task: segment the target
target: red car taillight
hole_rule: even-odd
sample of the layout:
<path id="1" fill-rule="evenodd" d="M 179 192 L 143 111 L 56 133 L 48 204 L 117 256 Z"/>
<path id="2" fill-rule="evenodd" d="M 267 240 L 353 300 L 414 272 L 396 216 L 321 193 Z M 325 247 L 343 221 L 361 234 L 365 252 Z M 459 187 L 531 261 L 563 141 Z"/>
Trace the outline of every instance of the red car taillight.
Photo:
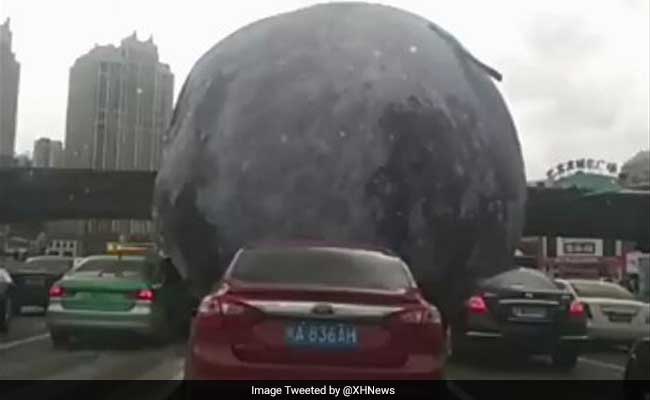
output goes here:
<path id="1" fill-rule="evenodd" d="M 390 320 L 391 322 L 391 335 L 397 346 L 401 346 L 404 350 L 418 353 L 424 351 L 442 352 L 444 340 L 444 330 L 442 326 L 440 313 L 434 306 L 422 304 L 420 305 L 408 306 L 392 315 Z"/>
<path id="2" fill-rule="evenodd" d="M 200 316 L 205 316 L 216 315 L 220 314 L 220 308 L 217 296 L 208 295 L 201 302 L 196 313 Z"/>
<path id="3" fill-rule="evenodd" d="M 440 315 L 438 311 L 435 307 L 422 307 L 420 308 L 414 308 L 405 310 L 400 312 L 395 315 L 394 319 L 399 322 L 409 324 L 439 324 L 441 320 Z"/>
<path id="4" fill-rule="evenodd" d="M 52 285 L 49 290 L 49 297 L 52 298 L 61 298 L 65 296 L 65 292 L 64 288 L 58 285 Z"/>
<path id="5" fill-rule="evenodd" d="M 211 316 L 215 315 L 228 316 L 244 315 L 248 310 L 252 310 L 252 307 L 249 307 L 241 303 L 216 295 L 211 295 L 205 297 L 200 304 L 198 310 L 198 316 Z"/>
<path id="6" fill-rule="evenodd" d="M 247 311 L 247 307 L 241 304 L 235 303 L 234 302 L 220 301 L 220 307 L 221 315 L 227 316 L 242 315 Z"/>
<path id="7" fill-rule="evenodd" d="M 569 312 L 570 316 L 578 318 L 582 318 L 585 317 L 586 311 L 585 312 L 585 307 L 581 302 L 577 301 L 573 301 L 570 306 Z"/>
<path id="8" fill-rule="evenodd" d="M 486 303 L 482 296 L 474 296 L 467 300 L 467 306 L 469 311 L 474 314 L 485 314 L 489 311 Z"/>
<path id="9" fill-rule="evenodd" d="M 155 293 L 151 290 L 147 289 L 143 289 L 139 291 L 137 291 L 135 296 L 137 300 L 142 301 L 149 302 L 153 302 L 155 299 Z"/>

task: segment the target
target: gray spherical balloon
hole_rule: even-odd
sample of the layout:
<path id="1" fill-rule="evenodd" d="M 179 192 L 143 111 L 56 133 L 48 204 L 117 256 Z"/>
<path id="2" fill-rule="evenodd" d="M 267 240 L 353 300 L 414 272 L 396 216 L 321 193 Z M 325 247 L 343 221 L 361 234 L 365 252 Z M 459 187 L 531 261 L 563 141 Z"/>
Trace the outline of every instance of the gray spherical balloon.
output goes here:
<path id="1" fill-rule="evenodd" d="M 407 261 L 424 292 L 445 311 L 459 304 L 478 277 L 488 276 L 509 267 L 523 227 L 525 195 L 524 168 L 517 134 L 507 108 L 492 79 L 499 74 L 472 57 L 451 35 L 421 17 L 390 7 L 357 3 L 319 5 L 262 20 L 243 28 L 218 43 L 197 62 L 182 89 L 164 145 L 163 162 L 157 178 L 155 200 L 164 244 L 175 265 L 198 292 L 205 292 L 217 280 L 238 248 L 253 241 L 303 238 L 370 243 L 389 247 Z"/>

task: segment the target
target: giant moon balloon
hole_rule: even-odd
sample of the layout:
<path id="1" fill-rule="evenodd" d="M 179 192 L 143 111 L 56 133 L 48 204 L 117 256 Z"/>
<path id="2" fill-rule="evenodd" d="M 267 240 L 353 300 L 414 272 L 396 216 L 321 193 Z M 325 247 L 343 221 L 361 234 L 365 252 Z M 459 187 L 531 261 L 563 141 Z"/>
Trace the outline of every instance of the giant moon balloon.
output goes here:
<path id="1" fill-rule="evenodd" d="M 455 38 L 427 19 L 391 7 L 358 3 L 319 5 L 265 19 L 245 27 L 219 42 L 198 60 L 182 88 L 164 144 L 163 162 L 156 181 L 156 213 L 165 247 L 180 273 L 187 278 L 197 293 L 205 293 L 217 281 L 239 247 L 258 240 L 311 239 L 369 243 L 390 247 L 408 262 L 425 294 L 447 312 L 460 304 L 477 279 L 509 268 L 524 220 L 525 176 L 520 146 L 513 120 L 494 82 L 501 76 L 472 56 Z"/>

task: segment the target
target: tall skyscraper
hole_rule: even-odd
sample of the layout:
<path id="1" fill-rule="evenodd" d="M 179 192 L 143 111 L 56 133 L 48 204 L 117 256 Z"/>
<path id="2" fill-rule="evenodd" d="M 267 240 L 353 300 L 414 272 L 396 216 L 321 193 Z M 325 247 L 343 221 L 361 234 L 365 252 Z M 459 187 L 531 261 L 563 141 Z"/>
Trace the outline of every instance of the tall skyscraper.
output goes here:
<path id="1" fill-rule="evenodd" d="M 18 91 L 20 71 L 20 64 L 16 61 L 16 57 L 12 50 L 12 34 L 10 28 L 10 20 L 8 19 L 2 24 L 0 24 L 0 167 L 12 165 L 14 160 Z"/>
<path id="2" fill-rule="evenodd" d="M 96 46 L 91 51 L 77 59 L 70 71 L 66 134 L 66 167 L 117 170 L 157 170 L 160 160 L 162 134 L 170 121 L 173 103 L 173 76 L 168 65 L 159 62 L 158 51 L 151 37 L 146 41 L 139 41 L 135 33 L 121 41 L 121 46 Z"/>
<path id="3" fill-rule="evenodd" d="M 121 41 L 120 46 L 96 46 L 86 54 L 78 58 L 70 70 L 65 147 L 65 167 L 70 168 L 86 168 L 106 170 L 157 170 L 160 163 L 162 136 L 170 122 L 173 104 L 173 88 L 174 78 L 168 65 L 160 62 L 157 49 L 152 38 L 141 42 L 134 33 Z M 151 228 L 151 223 L 139 221 L 89 221 L 83 230 L 90 234 L 110 232 L 125 234 L 147 234 Z"/>

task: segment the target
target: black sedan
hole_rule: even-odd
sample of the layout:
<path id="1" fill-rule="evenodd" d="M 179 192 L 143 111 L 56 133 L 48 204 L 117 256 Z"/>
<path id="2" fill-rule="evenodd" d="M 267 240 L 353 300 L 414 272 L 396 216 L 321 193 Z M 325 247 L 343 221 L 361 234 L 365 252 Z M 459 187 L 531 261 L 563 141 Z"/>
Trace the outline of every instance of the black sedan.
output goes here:
<path id="1" fill-rule="evenodd" d="M 4 268 L 0 268 L 0 333 L 6 333 L 9 329 L 9 327 L 13 309 L 12 302 L 12 297 L 14 284 L 10 275 Z"/>
<path id="2" fill-rule="evenodd" d="M 49 299 L 48 293 L 50 286 L 61 278 L 64 273 L 71 269 L 74 263 L 74 258 L 69 257 L 51 256 L 40 256 L 27 259 L 25 263 L 10 270 L 11 275 L 15 284 L 15 289 L 13 305 L 15 314 L 19 314 L 22 306 L 35 306 L 42 307 L 44 311 L 47 307 Z"/>
<path id="3" fill-rule="evenodd" d="M 569 292 L 559 288 L 544 274 L 536 270 L 525 268 L 515 268 L 479 282 L 476 292 L 466 301 L 464 310 L 451 319 L 448 334 L 448 347 L 451 356 L 457 358 L 479 358 L 490 348 L 498 350 L 500 355 L 516 355 L 551 354 L 554 366 L 565 369 L 573 368 L 586 340 L 586 319 L 584 307 L 572 297 Z"/>

